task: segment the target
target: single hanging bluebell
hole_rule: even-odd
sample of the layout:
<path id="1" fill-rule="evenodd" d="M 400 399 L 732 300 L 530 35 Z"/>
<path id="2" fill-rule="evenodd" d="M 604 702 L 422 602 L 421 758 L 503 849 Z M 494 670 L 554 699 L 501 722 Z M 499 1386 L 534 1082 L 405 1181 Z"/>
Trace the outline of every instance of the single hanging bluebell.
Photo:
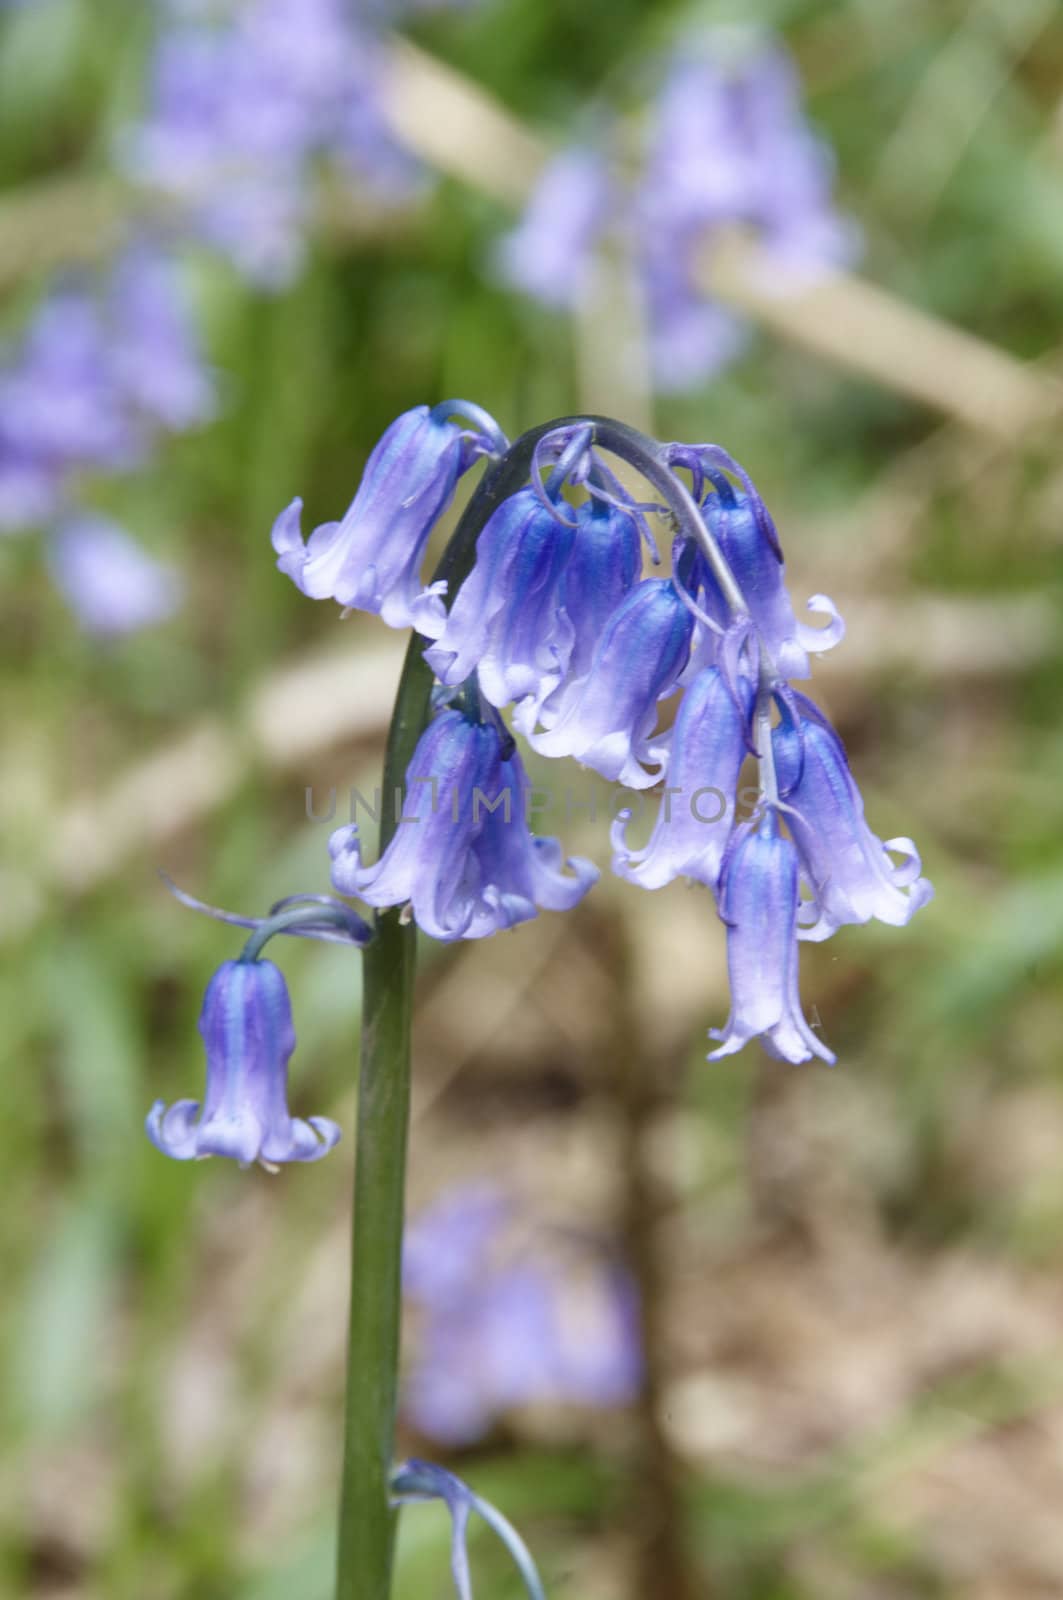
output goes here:
<path id="1" fill-rule="evenodd" d="M 539 909 L 570 909 L 597 880 L 597 868 L 578 857 L 566 863 L 557 840 L 532 838 L 526 820 L 527 779 L 510 740 L 492 716 L 485 721 L 454 707 L 439 712 L 423 733 L 406 772 L 402 820 L 382 857 L 373 866 L 363 866 L 357 826 L 336 829 L 329 841 L 333 887 L 377 907 L 408 906 L 414 921 L 429 936 L 444 941 L 486 937 L 534 917 Z"/>
<path id="2" fill-rule="evenodd" d="M 761 642 L 783 680 L 810 677 L 809 652 L 825 652 L 844 638 L 844 623 L 829 596 L 815 595 L 808 602 L 808 611 L 826 613 L 831 621 L 821 630 L 797 619 L 785 583 L 783 554 L 773 518 L 748 476 L 719 445 L 670 446 L 672 460 L 706 475 L 710 486 L 699 503 L 702 514 L 745 598 Z M 729 622 L 729 610 L 703 557 L 699 554 L 694 563 L 694 577 L 691 587 L 703 608 L 722 628 Z M 745 490 L 736 490 L 725 473 L 731 473 L 743 479 Z"/>
<path id="3" fill-rule="evenodd" d="M 719 912 L 727 927 L 727 949 L 732 1005 L 726 1028 L 710 1032 L 721 1044 L 707 1059 L 716 1060 L 739 1051 L 752 1037 L 758 1037 L 769 1054 L 796 1064 L 815 1056 L 832 1063 L 835 1056 L 809 1026 L 802 1012 L 798 986 L 799 863 L 794 843 L 780 832 L 777 811 L 770 805 L 761 814 L 736 829 L 723 861 L 719 883 Z"/>
<path id="4" fill-rule="evenodd" d="M 257 1161 L 269 1171 L 289 1162 L 317 1161 L 333 1148 L 342 1134 L 337 1124 L 326 1117 L 292 1118 L 287 1107 L 287 1067 L 296 1043 L 287 988 L 281 971 L 266 959 L 226 961 L 213 976 L 207 989 L 199 1023 L 207 1054 L 207 1088 L 202 1102 L 179 1100 L 167 1109 L 161 1100 L 154 1104 L 146 1122 L 148 1135 L 161 1152 L 179 1161 L 214 1155 L 231 1157 L 245 1167 Z"/>
<path id="5" fill-rule="evenodd" d="M 613 872 L 646 889 L 658 889 L 682 875 L 714 887 L 733 824 L 739 773 L 747 753 L 750 721 L 754 700 L 754 686 L 745 675 L 738 680 L 738 699 L 717 669 L 705 669 L 684 692 L 673 729 L 666 738 L 670 752 L 666 787 L 652 836 L 643 850 L 629 850 L 625 839 L 631 812 L 622 811 L 612 825 Z"/>
<path id="6" fill-rule="evenodd" d="M 827 938 L 839 925 L 877 920 L 901 927 L 934 895 L 931 883 L 921 875 L 920 854 L 909 838 L 894 838 L 884 842 L 870 830 L 864 816 L 863 800 L 851 774 L 842 740 L 813 702 L 795 690 L 777 696 L 783 718 L 771 735 L 780 792 L 787 805 L 786 819 L 821 914 L 812 926 L 799 930 L 802 938 L 816 940 Z"/>
<path id="7" fill-rule="evenodd" d="M 485 525 L 478 540 L 476 563 L 455 597 L 448 616 L 440 603 L 435 617 L 421 619 L 420 631 L 435 637 L 425 657 L 440 682 L 455 687 L 477 672 L 480 689 L 490 704 L 499 707 L 528 698 L 541 702 L 561 680 L 571 654 L 574 632 L 561 603 L 560 584 L 573 544 L 572 510 L 563 500 L 553 506 L 531 488 L 521 489 L 504 501 Z"/>
<path id="8" fill-rule="evenodd" d="M 639 520 L 635 511 L 593 494 L 576 510 L 576 527 L 571 552 L 561 575 L 559 594 L 560 607 L 573 633 L 564 676 L 569 683 L 581 680 L 589 673 L 595 652 L 611 616 L 638 580 L 641 560 Z M 514 710 L 513 725 L 521 733 L 532 733 L 539 722 L 550 727 L 559 709 L 564 685 L 554 685 L 545 696 L 527 698 Z"/>
<path id="9" fill-rule="evenodd" d="M 670 579 L 643 579 L 633 588 L 609 618 L 585 677 L 566 681 L 556 700 L 555 718 L 545 732 L 529 735 L 529 743 L 541 754 L 551 757 L 570 755 L 608 779 L 634 789 L 649 788 L 662 778 L 667 746 L 653 738 L 658 718 L 658 702 L 673 692 L 688 656 L 693 620 Z M 645 763 L 653 763 L 656 770 L 647 770 Z"/>
<path id="10" fill-rule="evenodd" d="M 505 437 L 485 412 L 461 402 L 448 402 L 431 409 L 423 404 L 401 415 L 386 431 L 372 452 L 356 495 L 341 521 L 319 525 L 304 544 L 300 529 L 302 502 L 297 498 L 276 518 L 271 537 L 279 567 L 303 593 L 314 599 L 332 598 L 344 606 L 377 614 L 394 628 L 416 627 L 422 614 L 433 615 L 432 595 L 424 593 L 420 570 L 430 533 L 451 499 L 458 479 L 480 456 L 505 448 Z M 472 427 L 462 427 L 452 419 L 456 410 L 472 419 Z"/>

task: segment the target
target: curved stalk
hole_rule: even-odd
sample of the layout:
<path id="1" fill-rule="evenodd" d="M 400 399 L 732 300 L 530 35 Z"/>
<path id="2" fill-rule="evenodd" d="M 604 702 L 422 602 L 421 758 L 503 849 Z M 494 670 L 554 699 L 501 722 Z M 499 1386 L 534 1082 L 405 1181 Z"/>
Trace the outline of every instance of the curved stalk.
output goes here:
<path id="1" fill-rule="evenodd" d="M 336 1600 L 390 1600 L 394 1524 L 389 1489 L 394 1447 L 400 1326 L 402 1236 L 410 1091 L 410 1046 L 417 930 L 394 909 L 376 914 L 376 936 L 365 952 L 362 1033 L 358 1089 L 351 1298 Z M 444 553 L 431 581 L 445 580 L 452 596 L 473 565 L 478 534 L 499 505 L 527 481 L 537 443 L 547 434 L 561 428 L 589 426 L 590 442 L 628 461 L 660 493 L 680 529 L 699 543 L 731 609 L 745 615 L 746 604 L 725 560 L 689 492 L 669 468 L 659 443 L 611 418 L 594 416 L 560 418 L 525 432 L 483 476 Z M 414 634 L 405 657 L 388 734 L 382 782 L 381 854 L 393 836 L 402 804 L 390 808 L 429 717 L 433 676 L 423 657 L 424 641 Z"/>
<path id="2" fill-rule="evenodd" d="M 390 1600 L 394 1524 L 390 1495 L 397 1396 L 405 1177 L 410 1091 L 410 1043 L 416 952 L 416 928 L 393 909 L 376 914 L 376 937 L 365 951 L 362 1031 L 358 1086 L 351 1295 L 336 1600 Z M 442 558 L 432 580 L 446 579 L 452 594 L 472 566 L 478 534 L 492 513 L 527 477 L 532 451 L 543 429 L 524 436 L 483 477 Z M 432 674 L 423 659 L 424 641 L 415 635 L 410 641 L 398 687 L 386 746 L 382 793 L 392 801 L 429 717 Z M 381 853 L 393 836 L 401 806 L 391 809 L 386 801 L 381 818 Z"/>

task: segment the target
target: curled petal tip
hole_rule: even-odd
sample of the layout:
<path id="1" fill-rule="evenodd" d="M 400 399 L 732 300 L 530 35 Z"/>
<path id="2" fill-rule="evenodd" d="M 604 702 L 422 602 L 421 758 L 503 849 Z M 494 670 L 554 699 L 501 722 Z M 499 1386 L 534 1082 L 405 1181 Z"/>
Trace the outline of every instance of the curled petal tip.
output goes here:
<path id="1" fill-rule="evenodd" d="M 303 575 L 307 557 L 307 550 L 301 533 L 302 498 L 296 497 L 276 518 L 271 530 L 271 545 L 278 558 L 277 563 L 279 570 L 292 579 L 298 588 L 303 589 Z"/>
<path id="2" fill-rule="evenodd" d="M 328 849 L 331 860 L 330 881 L 338 893 L 355 897 L 361 892 L 362 868 L 359 837 L 357 825 L 349 824 L 333 831 L 328 840 Z"/>
<path id="3" fill-rule="evenodd" d="M 826 614 L 829 620 L 826 626 L 818 628 L 801 621 L 797 622 L 797 641 L 805 651 L 822 654 L 833 648 L 843 640 L 846 634 L 846 625 L 843 618 L 831 598 L 823 594 L 816 594 L 807 599 L 806 610 L 811 614 Z"/>

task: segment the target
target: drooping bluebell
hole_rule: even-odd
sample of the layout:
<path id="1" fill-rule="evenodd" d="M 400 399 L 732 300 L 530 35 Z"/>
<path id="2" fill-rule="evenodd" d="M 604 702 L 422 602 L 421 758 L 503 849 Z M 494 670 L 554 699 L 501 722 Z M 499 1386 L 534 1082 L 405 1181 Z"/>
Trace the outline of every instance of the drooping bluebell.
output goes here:
<path id="1" fill-rule="evenodd" d="M 646 889 L 659 888 L 683 875 L 714 888 L 733 824 L 738 776 L 747 752 L 749 722 L 754 702 L 754 687 L 747 677 L 739 678 L 738 699 L 717 668 L 704 669 L 684 692 L 674 726 L 667 738 L 669 757 L 666 785 L 653 835 L 644 849 L 632 850 L 625 844 L 630 812 L 622 811 L 612 826 L 613 871 Z"/>
<path id="2" fill-rule="evenodd" d="M 309 598 L 333 598 L 343 606 L 379 614 L 384 622 L 395 628 L 417 626 L 419 609 L 431 608 L 431 596 L 424 599 L 420 571 L 429 535 L 452 496 L 459 477 L 480 455 L 498 447 L 500 434 L 489 435 L 478 422 L 466 429 L 451 419 L 450 408 L 418 406 L 400 416 L 385 432 L 371 454 L 356 495 L 341 521 L 319 525 L 304 544 L 300 529 L 302 501 L 297 498 L 277 517 L 271 534 L 278 566 Z"/>
<path id="3" fill-rule="evenodd" d="M 797 1064 L 814 1055 L 833 1063 L 834 1055 L 809 1026 L 802 1012 L 798 986 L 799 863 L 794 843 L 780 832 L 777 809 L 768 805 L 761 814 L 736 828 L 721 866 L 718 910 L 727 927 L 727 947 L 732 1009 L 725 1029 L 711 1032 L 721 1043 L 708 1059 L 715 1060 L 740 1050 L 752 1037 L 759 1037 L 768 1053 Z"/>
<path id="4" fill-rule="evenodd" d="M 802 938 L 817 940 L 827 938 L 839 925 L 877 920 L 901 927 L 932 898 L 932 886 L 922 875 L 919 853 L 910 838 L 894 838 L 884 842 L 870 830 L 864 816 L 863 800 L 851 774 L 842 741 L 818 708 L 800 692 L 790 691 L 780 699 L 783 715 L 772 736 L 780 793 L 787 804 L 786 818 L 820 911 L 816 923 L 799 931 Z"/>
<path id="5" fill-rule="evenodd" d="M 289 1162 L 314 1162 L 328 1153 L 342 1136 L 338 1125 L 326 1117 L 292 1118 L 287 1106 L 287 1067 L 296 1043 L 287 988 L 281 970 L 266 959 L 226 961 L 215 973 L 207 989 L 199 1023 L 207 1054 L 207 1080 L 203 1101 L 179 1100 L 167 1108 L 160 1099 L 152 1108 L 146 1123 L 148 1135 L 161 1152 L 180 1161 L 215 1155 L 233 1158 L 245 1167 L 257 1161 L 269 1171 Z"/>
<path id="6" fill-rule="evenodd" d="M 415 924 L 431 937 L 444 941 L 482 938 L 536 916 L 538 909 L 570 909 L 598 879 L 597 868 L 578 857 L 566 862 L 557 840 L 533 838 L 527 828 L 527 779 L 515 750 L 503 751 L 503 734 L 493 717 L 481 720 L 453 706 L 438 713 L 421 736 L 405 776 L 402 818 L 387 849 L 374 865 L 363 866 L 357 825 L 337 829 L 329 840 L 334 888 L 377 907 L 408 906 Z"/>
<path id="7" fill-rule="evenodd" d="M 537 698 L 531 695 L 514 707 L 513 726 L 522 733 L 532 733 L 539 722 L 551 725 L 560 709 L 559 701 L 564 691 L 564 682 L 577 683 L 589 674 L 594 655 L 610 617 L 632 589 L 640 572 L 640 529 L 636 512 L 593 493 L 575 512 L 575 527 L 571 550 L 561 574 L 558 597 L 562 615 L 571 634 L 562 680 Z"/>
<path id="8" fill-rule="evenodd" d="M 505 499 L 480 533 L 475 565 L 454 598 L 448 615 L 439 603 L 438 618 L 421 617 L 419 630 L 435 639 L 424 655 L 440 683 L 459 685 L 476 672 L 483 696 L 496 708 L 527 699 L 539 705 L 562 680 L 572 651 L 574 632 L 561 599 L 561 584 L 573 545 L 573 528 L 565 505 L 554 509 L 528 487 Z"/>
<path id="9" fill-rule="evenodd" d="M 653 786 L 662 775 L 667 749 L 654 741 L 659 701 L 673 692 L 686 661 L 694 622 L 669 579 L 643 579 L 633 587 L 608 619 L 585 677 L 566 681 L 556 695 L 549 728 L 528 738 L 535 751 L 551 757 L 570 755 L 608 779 L 638 790 Z"/>

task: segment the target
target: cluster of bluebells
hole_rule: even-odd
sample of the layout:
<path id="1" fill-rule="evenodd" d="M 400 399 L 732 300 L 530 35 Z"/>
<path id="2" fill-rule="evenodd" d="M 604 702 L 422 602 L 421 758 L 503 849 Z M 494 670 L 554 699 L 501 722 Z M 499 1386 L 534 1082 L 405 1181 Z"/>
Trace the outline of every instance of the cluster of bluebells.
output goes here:
<path id="1" fill-rule="evenodd" d="M 190 234 L 228 259 L 244 277 L 265 289 L 279 289 L 292 281 L 302 266 L 318 168 L 326 165 L 346 186 L 389 202 L 409 197 L 420 186 L 420 171 L 389 134 L 379 98 L 387 64 L 378 25 L 382 8 L 335 0 L 169 0 L 162 13 L 143 116 L 123 136 L 118 156 L 128 176 L 176 205 Z"/>
<path id="2" fill-rule="evenodd" d="M 809 654 L 838 643 L 845 627 L 828 596 L 815 595 L 808 608 L 829 618 L 824 628 L 798 621 L 786 589 L 776 526 L 748 474 L 718 445 L 659 444 L 606 419 L 573 420 L 537 431 L 524 483 L 490 498 L 469 571 L 452 595 L 443 581 L 424 583 L 425 548 L 462 475 L 486 457 L 498 482 L 514 455 L 498 424 L 477 406 L 458 401 L 404 412 L 382 435 L 345 515 L 302 536 L 298 499 L 278 516 L 271 536 L 279 567 L 303 592 L 417 631 L 437 681 L 430 714 L 405 773 L 401 819 L 378 861 L 366 863 L 356 823 L 336 829 L 329 842 L 333 888 L 379 910 L 395 908 L 440 942 L 485 938 L 548 911 L 572 909 L 598 880 L 597 867 L 530 831 L 529 787 L 515 735 L 545 757 L 567 757 L 631 792 L 664 786 L 653 833 L 642 847 L 629 841 L 630 810 L 620 809 L 611 830 L 613 872 L 648 891 L 684 878 L 711 889 L 727 933 L 732 1010 L 710 1059 L 730 1055 L 756 1036 L 774 1056 L 795 1063 L 834 1055 L 804 1017 L 798 990 L 798 944 L 871 919 L 902 926 L 933 894 L 911 839 L 882 840 L 871 831 L 841 740 L 820 709 L 792 683 L 810 676 Z M 279 969 L 259 959 L 263 929 L 365 943 L 369 927 L 346 903 L 302 895 L 264 924 L 220 914 L 254 929 L 251 953 L 221 967 L 208 990 L 201 1021 L 208 1059 L 206 1100 L 153 1108 L 147 1129 L 160 1150 L 179 1159 L 219 1153 L 270 1167 L 325 1155 L 339 1133 L 326 1119 L 293 1120 L 286 1107 L 286 1073 L 295 1038 Z M 548 1328 L 550 1295 L 536 1274 L 520 1270 L 480 1297 L 477 1338 L 486 1352 L 499 1326 L 538 1307 L 540 1367 L 528 1369 L 533 1386 L 624 1385 L 623 1339 L 608 1379 L 572 1368 Z M 446 1419 L 446 1399 L 413 1383 L 426 1431 L 455 1438 L 507 1400 L 506 1380 L 462 1417 Z M 672 535 L 671 576 L 642 575 L 642 544 L 658 559 L 646 514 L 666 516 Z M 625 455 L 663 498 L 641 506 L 621 487 L 602 450 Z M 751 817 L 737 820 L 737 795 L 747 756 L 758 765 L 759 798 Z M 490 1247 L 496 1221 L 476 1204 L 454 1222 Z M 470 1348 L 467 1326 L 455 1334 L 438 1306 L 431 1336 L 439 1345 Z M 438 1275 L 448 1252 L 432 1249 L 427 1258 Z"/>
<path id="3" fill-rule="evenodd" d="M 417 1324 L 416 1356 L 407 1375 L 403 1407 L 408 1421 L 424 1436 L 451 1447 L 469 1445 L 485 1437 L 494 1422 L 515 1408 L 539 1404 L 568 1404 L 598 1408 L 627 1404 L 637 1394 L 641 1373 L 636 1291 L 624 1268 L 591 1240 L 551 1233 L 526 1219 L 512 1197 L 494 1183 L 466 1183 L 446 1192 L 408 1228 L 404 1248 L 403 1279 L 405 1299 Z"/>
<path id="4" fill-rule="evenodd" d="M 305 594 L 377 614 L 391 626 L 415 628 L 436 679 L 435 710 L 406 770 L 404 819 L 378 861 L 366 864 L 357 825 L 341 827 L 330 838 L 333 888 L 378 908 L 399 907 L 435 939 L 482 938 L 535 916 L 540 909 L 569 909 L 593 886 L 597 869 L 528 829 L 528 786 L 514 734 L 546 757 L 570 756 L 607 780 L 635 791 L 665 785 L 656 824 L 646 846 L 631 844 L 624 809 L 612 827 L 613 871 L 647 890 L 684 878 L 711 888 L 727 930 L 732 1010 L 712 1058 L 733 1053 L 754 1036 L 783 1060 L 834 1059 L 801 1010 L 797 969 L 799 940 L 823 940 L 848 923 L 904 924 L 932 893 L 910 839 L 881 840 L 871 830 L 839 736 L 813 702 L 792 685 L 809 676 L 809 653 L 837 644 L 845 629 L 828 596 L 813 596 L 808 609 L 829 617 L 825 628 L 798 621 L 789 597 L 775 524 L 748 474 L 718 445 L 658 444 L 601 418 L 540 430 L 526 482 L 498 501 L 478 535 L 472 568 L 453 594 L 422 576 L 427 540 L 463 473 L 479 455 L 509 458 L 499 427 L 477 407 L 451 401 L 398 417 L 374 449 L 355 497 L 342 518 L 301 536 L 299 500 L 280 513 L 272 533 L 279 566 Z M 643 576 L 640 549 L 652 511 L 666 513 L 673 543 L 671 576 Z M 620 488 L 598 437 L 650 477 L 663 502 L 640 507 Z M 760 798 L 751 818 L 736 820 L 736 797 L 746 756 L 756 758 Z M 670 726 L 660 713 L 676 700 Z"/>
<path id="5" fill-rule="evenodd" d="M 148 555 L 130 534 L 109 519 L 81 508 L 81 494 L 87 477 L 125 473 L 143 467 L 161 436 L 182 432 L 207 420 L 215 410 L 214 381 L 202 357 L 193 320 L 176 263 L 155 245 L 141 239 L 126 247 L 104 276 L 65 279 L 46 293 L 21 336 L 0 350 L 0 534 L 40 528 L 49 530 L 48 558 L 57 584 L 84 629 L 99 635 L 119 635 L 161 620 L 172 613 L 181 598 L 177 574 Z"/>
<path id="6" fill-rule="evenodd" d="M 567 756 L 632 792 L 665 786 L 653 833 L 641 849 L 629 840 L 626 808 L 612 825 L 612 870 L 649 891 L 685 877 L 711 889 L 726 927 L 732 1010 L 710 1059 L 733 1054 L 756 1036 L 772 1055 L 791 1062 L 834 1057 L 804 1016 L 798 989 L 798 941 L 827 938 L 844 923 L 905 923 L 932 893 L 910 839 L 881 840 L 869 829 L 840 738 L 814 703 L 792 685 L 810 676 L 809 654 L 838 642 L 845 629 L 830 599 L 817 594 L 808 607 L 830 619 L 820 629 L 798 620 L 786 589 L 777 529 L 748 473 L 717 444 L 662 444 L 607 418 L 563 419 L 511 444 L 481 407 L 453 400 L 404 412 L 379 439 L 347 511 L 303 536 L 299 499 L 276 517 L 271 540 L 279 568 L 302 592 L 413 630 L 437 684 L 405 776 L 395 828 L 377 861 L 367 863 L 355 823 L 329 838 L 332 885 L 341 894 L 399 915 L 439 941 L 486 938 L 549 910 L 573 908 L 596 882 L 597 868 L 530 830 L 528 787 L 516 736 L 546 758 Z M 557 1266 L 510 1244 L 506 1200 L 490 1190 L 463 1189 L 412 1228 L 403 1260 L 406 1295 L 421 1324 L 419 1350 L 406 1384 L 406 1414 L 423 1433 L 452 1445 L 476 1441 L 511 1407 L 546 1400 L 612 1405 L 634 1395 L 641 1378 L 634 1289 L 622 1271 L 599 1262 L 586 1315 L 574 1322 Z M 154 1105 L 146 1126 L 155 1145 L 177 1160 L 220 1154 L 268 1168 L 320 1159 L 340 1136 L 328 1118 L 291 1116 L 286 1072 L 295 1041 L 284 978 L 260 950 L 279 931 L 365 943 L 372 931 L 346 903 L 307 895 L 274 910 L 209 984 L 200 1024 L 208 1056 L 204 1100 Z M 504 1538 L 533 1600 L 543 1588 L 525 1547 L 497 1512 L 442 1469 L 413 1460 L 391 1476 L 394 1503 L 441 1498 L 452 1518 L 451 1568 L 458 1596 L 472 1600 L 465 1533 L 475 1510 Z M 481 458 L 490 463 L 441 567 L 459 576 L 426 581 L 427 546 L 461 479 Z M 670 576 L 643 575 L 643 543 L 660 562 L 649 518 L 663 520 L 672 540 Z M 738 821 L 735 804 L 746 758 L 757 762 L 760 800 L 749 819 Z M 658 498 L 642 505 L 617 479 L 609 455 L 639 470 Z"/>
<path id="7" fill-rule="evenodd" d="M 833 209 L 831 151 L 805 120 L 796 70 L 782 45 L 719 27 L 686 41 L 676 54 L 649 120 L 640 172 L 633 179 L 595 145 L 572 146 L 547 164 L 520 225 L 501 243 L 496 264 L 504 280 L 551 307 L 577 307 L 591 286 L 595 253 L 611 238 L 635 263 L 645 308 L 656 381 L 662 390 L 683 391 L 707 381 L 743 350 L 748 326 L 698 287 L 697 264 L 725 229 L 750 229 L 763 248 L 764 270 L 773 286 L 785 288 L 851 262 L 857 252 L 857 231 Z"/>

